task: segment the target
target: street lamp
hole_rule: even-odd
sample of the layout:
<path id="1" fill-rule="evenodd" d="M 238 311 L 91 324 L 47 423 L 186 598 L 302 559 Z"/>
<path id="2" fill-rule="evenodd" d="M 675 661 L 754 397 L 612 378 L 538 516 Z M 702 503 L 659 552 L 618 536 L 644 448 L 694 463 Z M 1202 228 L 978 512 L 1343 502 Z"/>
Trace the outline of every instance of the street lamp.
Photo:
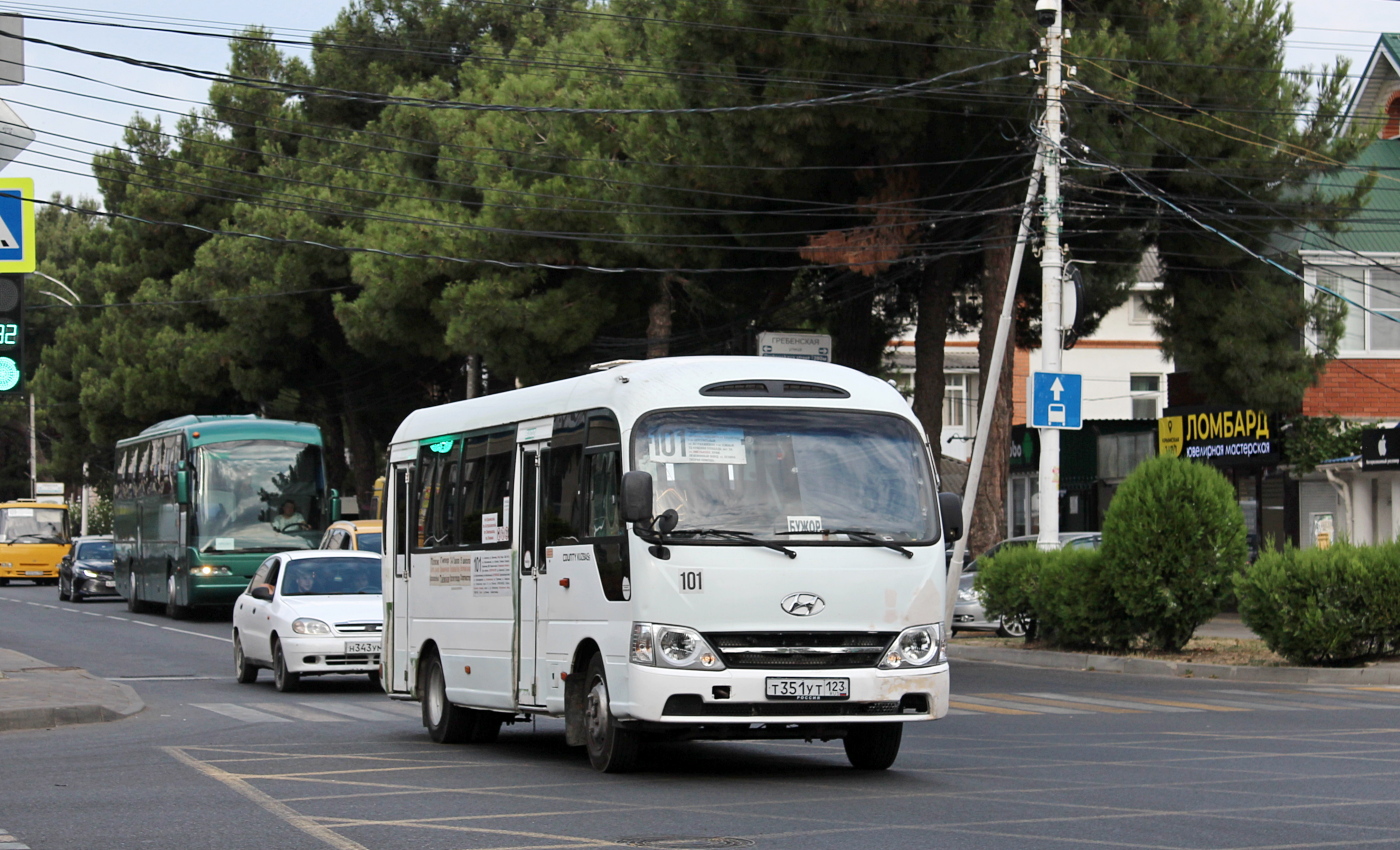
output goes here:
<path id="1" fill-rule="evenodd" d="M 32 389 L 29 393 L 29 438 L 31 485 L 31 497 L 36 497 L 37 481 L 37 440 L 35 416 L 35 399 Z M 65 283 L 43 272 L 36 271 L 32 273 L 60 287 L 71 296 L 71 300 L 49 290 L 38 290 L 43 294 L 54 298 L 70 308 L 82 303 L 79 295 Z M 80 498 L 80 534 L 86 535 L 88 531 L 88 505 L 89 489 L 87 481 L 88 473 L 88 465 L 86 460 L 83 466 L 83 480 Z"/>

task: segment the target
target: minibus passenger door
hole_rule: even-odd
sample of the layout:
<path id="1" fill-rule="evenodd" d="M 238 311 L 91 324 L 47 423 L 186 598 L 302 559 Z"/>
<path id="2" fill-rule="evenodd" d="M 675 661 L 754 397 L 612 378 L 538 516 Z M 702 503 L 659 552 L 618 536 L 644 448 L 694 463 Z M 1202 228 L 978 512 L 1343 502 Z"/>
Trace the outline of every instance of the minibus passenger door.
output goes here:
<path id="1" fill-rule="evenodd" d="M 409 668 L 408 657 L 412 644 L 407 633 L 409 621 L 409 539 L 413 526 L 410 510 L 410 479 L 413 463 L 397 463 L 392 467 L 387 497 L 386 526 L 382 540 L 385 558 L 392 571 L 391 580 L 383 585 L 386 619 L 381 650 L 381 680 L 389 693 L 405 693 L 409 688 L 407 673 Z"/>
<path id="2" fill-rule="evenodd" d="M 518 615 L 520 649 L 517 702 L 524 705 L 543 704 L 543 695 L 537 688 L 537 660 L 539 652 L 539 611 L 541 599 L 540 578 L 546 567 L 542 559 L 539 524 L 540 462 L 541 451 L 547 444 L 520 446 L 521 485 L 517 511 L 519 519 L 515 538 L 518 546 L 517 557 L 520 573 L 520 591 Z"/>

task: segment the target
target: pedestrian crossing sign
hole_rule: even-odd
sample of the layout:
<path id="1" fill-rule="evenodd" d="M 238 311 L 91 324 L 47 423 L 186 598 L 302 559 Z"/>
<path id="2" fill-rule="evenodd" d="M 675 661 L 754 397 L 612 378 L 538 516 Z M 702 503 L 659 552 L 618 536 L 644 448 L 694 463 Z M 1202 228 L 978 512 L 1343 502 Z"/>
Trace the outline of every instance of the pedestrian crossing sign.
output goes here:
<path id="1" fill-rule="evenodd" d="M 28 178 L 2 178 L 0 182 L 0 273 L 32 273 L 36 269 L 34 190 L 33 180 Z"/>

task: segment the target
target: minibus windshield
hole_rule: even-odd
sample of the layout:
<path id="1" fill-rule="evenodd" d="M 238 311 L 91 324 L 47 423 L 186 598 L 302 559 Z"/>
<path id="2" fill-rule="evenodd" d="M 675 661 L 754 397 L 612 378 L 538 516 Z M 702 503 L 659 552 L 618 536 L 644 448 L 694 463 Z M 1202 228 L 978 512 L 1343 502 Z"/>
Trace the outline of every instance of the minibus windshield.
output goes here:
<path id="1" fill-rule="evenodd" d="M 674 508 L 678 516 L 677 530 L 722 529 L 790 545 L 830 542 L 871 544 L 870 537 L 897 542 L 931 542 L 938 537 L 936 497 L 926 451 L 912 424 L 894 415 L 828 410 L 759 409 L 666 410 L 645 416 L 633 430 L 633 468 L 652 474 L 655 515 Z M 818 531 L 838 529 L 856 533 L 819 535 Z"/>

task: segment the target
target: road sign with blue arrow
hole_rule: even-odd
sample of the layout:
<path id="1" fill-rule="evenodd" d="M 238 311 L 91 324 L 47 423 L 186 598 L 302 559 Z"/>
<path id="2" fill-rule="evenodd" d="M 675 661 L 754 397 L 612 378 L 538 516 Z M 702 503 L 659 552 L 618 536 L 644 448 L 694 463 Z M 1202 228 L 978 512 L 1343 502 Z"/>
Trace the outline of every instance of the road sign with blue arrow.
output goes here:
<path id="1" fill-rule="evenodd" d="M 32 178 L 2 178 L 0 182 L 0 273 L 26 273 L 35 271 L 35 231 L 34 190 Z"/>
<path id="2" fill-rule="evenodd" d="M 1035 372 L 1031 376 L 1031 425 L 1036 428 L 1077 429 L 1082 428 L 1082 374 Z"/>

